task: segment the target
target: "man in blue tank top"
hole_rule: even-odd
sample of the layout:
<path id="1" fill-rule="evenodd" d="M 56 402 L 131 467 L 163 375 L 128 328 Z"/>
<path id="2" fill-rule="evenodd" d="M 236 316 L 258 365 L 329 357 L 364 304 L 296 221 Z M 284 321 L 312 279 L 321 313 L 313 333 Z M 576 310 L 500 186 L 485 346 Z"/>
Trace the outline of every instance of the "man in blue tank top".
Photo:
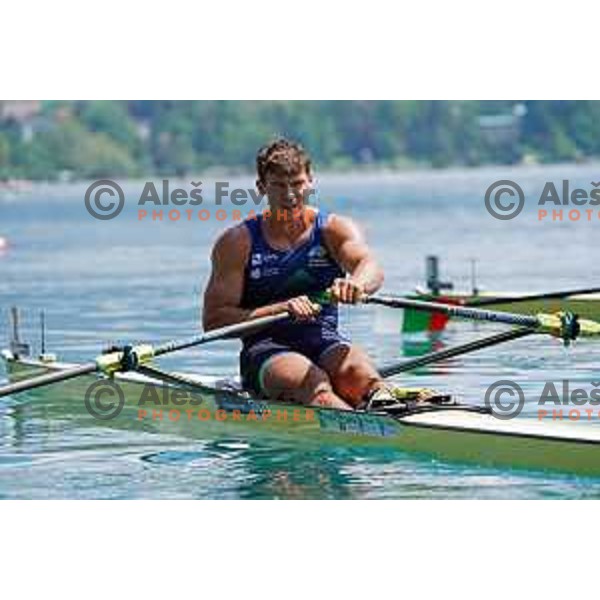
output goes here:
<path id="1" fill-rule="evenodd" d="M 375 396 L 389 393 L 367 354 L 338 332 L 337 303 L 357 304 L 364 295 L 374 293 L 383 283 L 383 272 L 356 224 L 348 218 L 333 214 L 326 214 L 307 204 L 312 185 L 311 160 L 300 144 L 281 139 L 261 149 L 257 157 L 257 187 L 268 199 L 269 211 L 226 230 L 215 243 L 212 254 L 212 271 L 204 296 L 203 323 L 206 330 L 287 311 L 291 318 L 244 338 L 240 361 L 242 380 L 245 388 L 262 397 L 343 409 L 357 408 Z M 333 303 L 321 306 L 310 299 L 330 289 Z"/>

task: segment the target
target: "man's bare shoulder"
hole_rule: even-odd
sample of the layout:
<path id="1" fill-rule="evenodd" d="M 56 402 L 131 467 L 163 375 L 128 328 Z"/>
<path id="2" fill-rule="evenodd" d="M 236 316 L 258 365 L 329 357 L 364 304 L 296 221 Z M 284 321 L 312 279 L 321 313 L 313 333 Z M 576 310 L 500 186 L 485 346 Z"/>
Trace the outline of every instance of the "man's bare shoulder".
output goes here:
<path id="1" fill-rule="evenodd" d="M 363 240 L 363 235 L 360 227 L 354 220 L 349 217 L 340 215 L 335 213 L 331 213 L 327 215 L 327 220 L 324 225 L 324 231 L 327 237 L 333 240 L 343 240 L 352 239 Z"/>
<path id="2" fill-rule="evenodd" d="M 237 257 L 245 260 L 250 252 L 251 244 L 250 235 L 246 226 L 242 223 L 228 228 L 220 234 L 214 244 L 212 253 L 214 258 L 231 260 Z"/>

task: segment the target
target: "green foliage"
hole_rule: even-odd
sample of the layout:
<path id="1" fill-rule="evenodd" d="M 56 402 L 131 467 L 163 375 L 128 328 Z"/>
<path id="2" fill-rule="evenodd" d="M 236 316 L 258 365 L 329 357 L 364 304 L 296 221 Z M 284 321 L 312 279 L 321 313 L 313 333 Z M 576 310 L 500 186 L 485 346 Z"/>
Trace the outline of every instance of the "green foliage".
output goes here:
<path id="1" fill-rule="evenodd" d="M 26 177 L 34 179 L 51 179 L 69 174 L 76 178 L 119 177 L 150 175 L 192 175 L 210 167 L 253 170 L 256 153 L 259 147 L 280 136 L 296 139 L 308 148 L 318 169 L 346 169 L 377 165 L 395 168 L 428 167 L 443 168 L 456 165 L 508 164 L 524 160 L 567 161 L 600 156 L 600 102 L 584 101 L 183 101 L 54 101 L 42 103 L 42 113 L 26 124 L 7 120 L 0 122 L 0 177 Z M 524 115 L 515 110 L 518 104 L 525 107 Z"/>
<path id="2" fill-rule="evenodd" d="M 121 102 L 93 101 L 81 103 L 81 109 L 79 116 L 82 124 L 90 131 L 104 133 L 118 143 L 124 146 L 135 147 L 138 143 L 137 130 L 128 112 L 125 104 Z"/>
<path id="3" fill-rule="evenodd" d="M 10 143 L 7 135 L 0 133 L 0 168 L 9 164 L 10 160 Z"/>
<path id="4" fill-rule="evenodd" d="M 549 148 L 549 152 L 545 155 L 546 160 L 549 162 L 553 160 L 566 161 L 564 162 L 575 160 L 578 156 L 578 150 L 574 141 L 567 134 L 561 127 L 551 126 L 550 137 L 551 144 Z"/>
<path id="5" fill-rule="evenodd" d="M 95 178 L 113 176 L 131 176 L 137 174 L 136 163 L 131 157 L 127 149 L 106 134 L 89 131 L 78 121 L 69 120 L 40 133 L 29 143 L 22 142 L 16 145 L 16 156 L 14 162 L 17 172 L 34 179 L 53 179 L 67 172 L 79 178 Z"/>
<path id="6" fill-rule="evenodd" d="M 8 179 L 10 176 L 11 151 L 11 147 L 9 139 L 7 135 L 0 133 L 0 181 L 4 179 Z"/>

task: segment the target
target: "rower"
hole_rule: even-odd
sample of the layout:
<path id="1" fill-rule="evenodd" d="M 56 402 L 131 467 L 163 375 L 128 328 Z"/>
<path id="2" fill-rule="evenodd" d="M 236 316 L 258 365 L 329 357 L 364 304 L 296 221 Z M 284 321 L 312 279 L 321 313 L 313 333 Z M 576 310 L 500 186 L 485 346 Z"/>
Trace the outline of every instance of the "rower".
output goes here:
<path id="1" fill-rule="evenodd" d="M 273 400 L 294 401 L 309 405 L 346 409 L 358 408 L 381 396 L 390 397 L 390 392 L 365 352 L 338 331 L 338 303 L 357 304 L 366 295 L 375 292 L 383 282 L 383 272 L 357 225 L 348 217 L 328 213 L 308 204 L 313 182 L 310 156 L 299 144 L 281 138 L 261 149 L 257 156 L 257 188 L 268 200 L 269 210 L 225 231 L 216 242 L 212 252 L 212 271 L 204 296 L 203 323 L 206 330 L 287 311 L 292 318 L 244 337 L 240 360 L 240 368 L 244 387 L 255 394 Z M 322 306 L 310 299 L 330 289 L 332 303 Z"/>

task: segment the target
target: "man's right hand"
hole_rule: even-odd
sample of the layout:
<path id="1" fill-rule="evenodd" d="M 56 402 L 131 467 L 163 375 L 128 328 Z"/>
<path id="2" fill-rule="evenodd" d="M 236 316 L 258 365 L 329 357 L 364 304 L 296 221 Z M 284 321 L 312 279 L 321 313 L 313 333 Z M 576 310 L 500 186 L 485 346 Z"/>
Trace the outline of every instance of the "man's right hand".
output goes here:
<path id="1" fill-rule="evenodd" d="M 311 321 L 320 314 L 321 306 L 313 302 L 305 295 L 289 299 L 285 304 L 285 309 L 295 320 L 304 321 Z"/>

